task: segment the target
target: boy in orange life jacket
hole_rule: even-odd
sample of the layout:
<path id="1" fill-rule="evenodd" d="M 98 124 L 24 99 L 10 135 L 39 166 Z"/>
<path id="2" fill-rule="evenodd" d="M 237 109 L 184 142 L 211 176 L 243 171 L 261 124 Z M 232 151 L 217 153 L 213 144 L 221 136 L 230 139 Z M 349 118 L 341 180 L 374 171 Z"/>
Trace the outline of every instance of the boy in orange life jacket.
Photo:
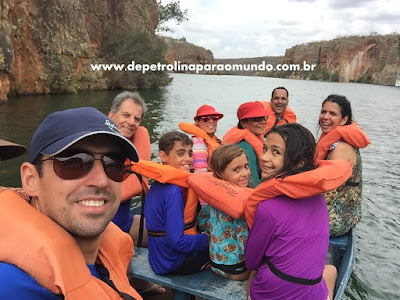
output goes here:
<path id="1" fill-rule="evenodd" d="M 118 208 L 122 182 L 126 178 L 130 168 L 125 162 L 128 158 L 134 162 L 138 161 L 138 155 L 132 143 L 121 135 L 117 127 L 110 119 L 94 108 L 84 107 L 51 113 L 37 129 L 31 140 L 29 160 L 21 165 L 21 180 L 24 191 L 31 199 L 26 199 L 11 191 L 0 192 L 0 299 L 123 299 L 122 293 L 138 299 L 142 299 L 138 293 L 130 286 L 126 272 L 133 253 L 133 243 L 131 238 L 110 222 Z"/>
<path id="2" fill-rule="evenodd" d="M 207 251 L 208 247 L 208 234 L 200 234 L 190 235 L 184 234 L 185 225 L 184 220 L 184 208 L 186 200 L 184 193 L 180 187 L 176 185 L 168 183 L 164 184 L 154 181 L 146 197 L 145 211 L 146 225 L 148 232 L 149 261 L 155 273 L 161 275 L 169 273 L 174 274 L 191 274 L 200 271 L 207 265 L 209 258 Z M 160 139 L 159 144 L 159 156 L 163 164 L 171 166 L 175 168 L 189 172 L 193 162 L 192 155 L 192 148 L 193 142 L 187 135 L 176 131 L 165 133 Z"/>

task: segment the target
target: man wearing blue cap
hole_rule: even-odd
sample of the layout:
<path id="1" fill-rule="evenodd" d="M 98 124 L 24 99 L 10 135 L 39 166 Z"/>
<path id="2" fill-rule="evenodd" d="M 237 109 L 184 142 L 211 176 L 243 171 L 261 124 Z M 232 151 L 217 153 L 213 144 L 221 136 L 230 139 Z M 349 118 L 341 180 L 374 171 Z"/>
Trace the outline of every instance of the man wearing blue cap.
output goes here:
<path id="1" fill-rule="evenodd" d="M 138 154 L 132 143 L 120 134 L 117 126 L 107 117 L 94 108 L 77 108 L 50 114 L 42 123 L 32 137 L 28 162 L 23 163 L 21 167 L 21 180 L 24 191 L 29 197 L 29 201 L 12 191 L 0 192 L 0 299 L 143 299 L 130 285 L 126 274 L 130 260 L 134 253 L 132 239 L 110 222 L 118 208 L 122 183 L 129 175 L 130 166 L 127 159 L 134 162 L 138 161 Z"/>

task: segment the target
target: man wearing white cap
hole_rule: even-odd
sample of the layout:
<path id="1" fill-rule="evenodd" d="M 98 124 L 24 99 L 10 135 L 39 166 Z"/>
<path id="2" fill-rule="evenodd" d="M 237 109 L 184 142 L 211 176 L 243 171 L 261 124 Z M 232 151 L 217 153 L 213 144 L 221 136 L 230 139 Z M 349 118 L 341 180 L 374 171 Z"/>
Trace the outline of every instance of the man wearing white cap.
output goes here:
<path id="1" fill-rule="evenodd" d="M 29 197 L 29 202 L 13 191 L 0 192 L 0 292 L 0 299 L 143 299 L 130 285 L 126 274 L 129 262 L 134 253 L 132 239 L 110 222 L 118 208 L 122 182 L 128 177 L 130 166 L 126 160 L 138 161 L 137 151 L 131 142 L 120 134 L 117 126 L 107 117 L 95 109 L 87 107 L 52 113 L 42 123 L 32 137 L 28 163 L 24 162 L 21 167 L 21 180 L 24 191 Z"/>

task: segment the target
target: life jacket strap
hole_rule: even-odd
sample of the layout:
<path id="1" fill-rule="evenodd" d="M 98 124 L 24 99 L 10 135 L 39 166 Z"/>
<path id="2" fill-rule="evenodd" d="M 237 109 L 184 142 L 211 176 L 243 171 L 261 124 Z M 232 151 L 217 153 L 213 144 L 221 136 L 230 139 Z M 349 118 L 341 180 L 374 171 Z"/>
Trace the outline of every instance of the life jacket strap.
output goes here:
<path id="1" fill-rule="evenodd" d="M 240 274 L 248 270 L 246 268 L 245 266 L 245 262 L 243 260 L 243 262 L 232 265 L 230 265 L 218 264 L 212 261 L 210 261 L 210 265 L 213 267 L 223 271 L 223 272 L 228 273 L 234 275 Z"/>
<path id="2" fill-rule="evenodd" d="M 143 179 L 141 175 L 135 172 L 131 172 L 134 173 L 136 175 L 140 183 L 142 188 L 141 203 L 141 212 L 140 217 L 141 215 L 139 226 L 139 231 L 138 242 L 137 247 L 142 247 L 144 231 L 144 218 L 145 220 L 144 213 L 145 201 L 146 195 L 144 187 Z M 129 230 L 128 228 L 128 232 L 129 234 Z"/>
<path id="3" fill-rule="evenodd" d="M 164 237 L 166 235 L 165 232 L 166 231 L 152 231 L 148 230 L 148 235 L 154 237 Z"/>
<path id="4" fill-rule="evenodd" d="M 348 180 L 347 180 L 344 185 L 347 186 L 351 187 L 360 186 L 361 184 L 361 182 L 352 182 Z"/>
<path id="5" fill-rule="evenodd" d="M 304 285 L 315 285 L 319 283 L 322 279 L 322 274 L 321 276 L 317 278 L 312 280 L 310 279 L 301 278 L 292 276 L 282 272 L 275 267 L 270 261 L 269 259 L 265 257 L 264 260 L 268 265 L 272 273 L 278 277 L 279 278 L 288 282 Z"/>
<path id="6" fill-rule="evenodd" d="M 135 300 L 137 299 L 133 297 L 128 294 L 127 294 L 123 292 L 119 291 L 115 285 L 112 280 L 107 277 L 104 277 L 102 281 L 109 285 L 112 289 L 113 289 L 125 300 Z"/>
<path id="7" fill-rule="evenodd" d="M 185 223 L 184 231 L 185 231 L 194 227 L 195 227 L 196 223 L 196 219 L 195 219 L 190 222 L 189 223 Z"/>
<path id="8" fill-rule="evenodd" d="M 166 231 L 154 231 L 148 230 L 148 235 L 154 237 L 164 237 L 166 235 L 165 232 Z M 184 232 L 185 231 L 191 228 L 195 227 L 196 223 L 196 221 L 195 219 L 189 223 L 186 223 L 184 228 Z"/>

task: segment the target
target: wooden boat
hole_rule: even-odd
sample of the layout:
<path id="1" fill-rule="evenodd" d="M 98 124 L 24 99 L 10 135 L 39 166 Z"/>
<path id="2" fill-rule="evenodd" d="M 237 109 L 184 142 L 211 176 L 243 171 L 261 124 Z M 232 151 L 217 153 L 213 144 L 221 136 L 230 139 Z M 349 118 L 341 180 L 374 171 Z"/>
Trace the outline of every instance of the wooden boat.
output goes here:
<path id="1" fill-rule="evenodd" d="M 336 282 L 334 294 L 334 300 L 341 300 L 343 296 L 352 273 L 355 261 L 356 245 L 356 229 L 354 226 L 349 233 L 338 237 L 330 238 L 329 245 L 329 251 L 327 263 L 335 265 L 338 271 L 338 276 Z M 209 299 L 210 295 L 204 293 L 204 291 L 197 291 L 194 284 L 192 289 L 188 290 L 188 280 L 192 277 L 188 276 L 183 277 L 187 281 L 180 283 L 183 279 L 174 278 L 174 280 L 168 277 L 155 275 L 151 270 L 150 266 L 148 266 L 149 271 L 145 272 L 143 266 L 136 271 L 135 275 L 142 279 L 168 286 L 183 293 L 206 297 L 205 299 Z M 213 275 L 210 271 L 208 276 L 203 271 L 204 275 L 190 275 L 195 277 L 194 281 L 198 283 L 202 280 L 205 280 L 208 285 L 210 275 L 213 279 Z M 231 288 L 236 291 L 245 287 L 244 282 L 235 282 L 233 281 L 229 284 L 234 285 Z M 137 206 L 131 209 L 131 214 L 141 214 L 141 206 Z M 225 281 L 225 279 L 217 276 L 213 280 Z M 144 251 L 147 254 L 147 249 L 137 249 L 139 254 Z M 211 298 L 214 299 L 233 299 L 220 296 L 222 298 Z M 242 299 L 241 295 L 240 297 L 234 299 Z M 246 299 L 244 292 L 243 299 Z M 145 260 L 147 264 L 147 255 Z M 144 263 L 142 260 L 141 262 L 142 266 Z M 211 289 L 208 293 L 212 293 Z"/>
<path id="2" fill-rule="evenodd" d="M 336 282 L 334 294 L 334 300 L 338 300 L 342 299 L 354 267 L 356 251 L 356 229 L 357 228 L 353 227 L 350 232 L 344 235 L 334 238 L 330 238 L 330 249 L 329 251 L 332 256 L 332 262 L 336 267 L 338 271 L 338 276 Z"/>

